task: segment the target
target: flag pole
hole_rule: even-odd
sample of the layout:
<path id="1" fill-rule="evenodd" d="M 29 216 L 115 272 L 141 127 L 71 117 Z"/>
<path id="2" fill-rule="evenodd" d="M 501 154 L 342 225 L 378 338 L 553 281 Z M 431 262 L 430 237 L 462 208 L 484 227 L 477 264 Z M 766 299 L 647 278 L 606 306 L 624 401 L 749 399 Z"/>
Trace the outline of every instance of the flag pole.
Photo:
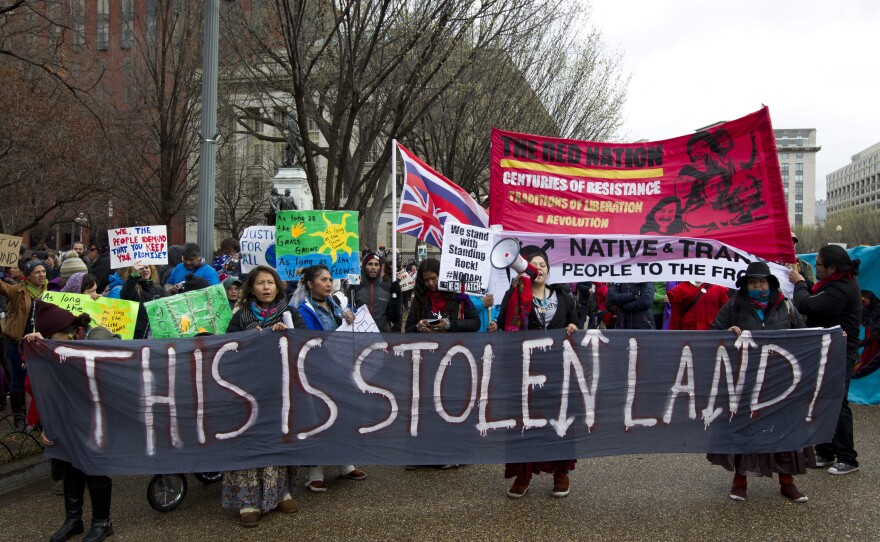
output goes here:
<path id="1" fill-rule="evenodd" d="M 392 238 L 391 247 L 392 273 L 392 281 L 397 280 L 397 234 L 396 230 L 397 222 L 397 212 L 398 214 L 396 191 L 396 171 L 397 149 L 397 143 L 396 139 L 392 139 L 391 175 L 392 195 L 392 223 L 391 234 Z"/>

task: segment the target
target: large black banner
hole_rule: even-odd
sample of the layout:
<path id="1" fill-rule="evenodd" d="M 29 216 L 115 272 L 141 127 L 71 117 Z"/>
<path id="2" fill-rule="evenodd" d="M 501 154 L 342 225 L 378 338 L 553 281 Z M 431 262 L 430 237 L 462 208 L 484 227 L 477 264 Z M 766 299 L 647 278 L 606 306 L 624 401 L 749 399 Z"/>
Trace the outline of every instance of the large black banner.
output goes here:
<path id="1" fill-rule="evenodd" d="M 26 348 L 26 359 L 47 436 L 56 441 L 46 455 L 68 460 L 90 474 L 122 474 L 212 471 L 279 465 L 332 464 L 404 464 L 497 463 L 658 452 L 762 452 L 787 451 L 830 440 L 836 424 L 844 389 L 845 341 L 839 328 L 746 333 L 737 338 L 730 332 L 581 331 L 568 338 L 563 331 L 510 333 L 403 335 L 306 331 L 248 332 L 196 339 L 81 342 L 36 342 Z"/>

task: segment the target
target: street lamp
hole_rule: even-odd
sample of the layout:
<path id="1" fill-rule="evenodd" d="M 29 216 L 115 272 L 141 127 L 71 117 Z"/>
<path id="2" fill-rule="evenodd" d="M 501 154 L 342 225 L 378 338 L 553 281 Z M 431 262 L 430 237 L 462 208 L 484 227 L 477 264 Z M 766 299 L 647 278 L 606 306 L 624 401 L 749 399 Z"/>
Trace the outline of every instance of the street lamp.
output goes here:
<path id="1" fill-rule="evenodd" d="M 838 224 L 835 229 L 838 235 L 838 243 L 841 243 L 842 234 L 843 228 L 842 226 Z"/>
<path id="2" fill-rule="evenodd" d="M 85 217 L 84 213 L 79 213 L 77 217 L 73 220 L 79 225 L 79 242 L 83 242 L 83 226 L 88 223 L 88 219 Z"/>

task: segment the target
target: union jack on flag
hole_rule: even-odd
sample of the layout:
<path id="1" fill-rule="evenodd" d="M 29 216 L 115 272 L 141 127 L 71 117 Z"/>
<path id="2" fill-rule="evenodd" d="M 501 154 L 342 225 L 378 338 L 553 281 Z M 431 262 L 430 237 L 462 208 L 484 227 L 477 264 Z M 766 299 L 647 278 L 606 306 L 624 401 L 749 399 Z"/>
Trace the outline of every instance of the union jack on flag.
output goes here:
<path id="1" fill-rule="evenodd" d="M 438 247 L 442 247 L 443 228 L 447 219 L 451 218 L 459 223 L 488 228 L 488 213 L 464 190 L 438 173 L 407 149 L 398 143 L 398 147 L 405 165 L 405 178 L 397 222 L 396 231 L 410 235 Z"/>

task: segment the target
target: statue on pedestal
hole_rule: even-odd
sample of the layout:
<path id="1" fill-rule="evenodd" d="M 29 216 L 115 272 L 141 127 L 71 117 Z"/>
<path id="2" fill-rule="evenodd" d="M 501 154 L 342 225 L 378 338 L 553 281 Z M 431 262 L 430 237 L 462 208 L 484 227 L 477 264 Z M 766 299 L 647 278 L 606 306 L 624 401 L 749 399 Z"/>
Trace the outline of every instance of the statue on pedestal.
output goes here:
<path id="1" fill-rule="evenodd" d="M 302 167 L 303 163 L 302 155 L 303 151 L 303 141 L 300 133 L 296 114 L 293 110 L 288 113 L 287 126 L 287 144 L 285 148 L 285 158 L 282 167 Z"/>
<path id="2" fill-rule="evenodd" d="M 276 213 L 282 209 L 283 203 L 282 197 L 278 192 L 277 188 L 273 187 L 272 188 L 268 197 L 269 209 L 265 216 L 267 225 L 275 225 L 276 221 Z"/>
<path id="3" fill-rule="evenodd" d="M 294 199 L 291 195 L 290 189 L 288 187 L 285 191 L 284 196 L 280 196 L 282 202 L 281 206 L 282 210 L 299 210 Z"/>

